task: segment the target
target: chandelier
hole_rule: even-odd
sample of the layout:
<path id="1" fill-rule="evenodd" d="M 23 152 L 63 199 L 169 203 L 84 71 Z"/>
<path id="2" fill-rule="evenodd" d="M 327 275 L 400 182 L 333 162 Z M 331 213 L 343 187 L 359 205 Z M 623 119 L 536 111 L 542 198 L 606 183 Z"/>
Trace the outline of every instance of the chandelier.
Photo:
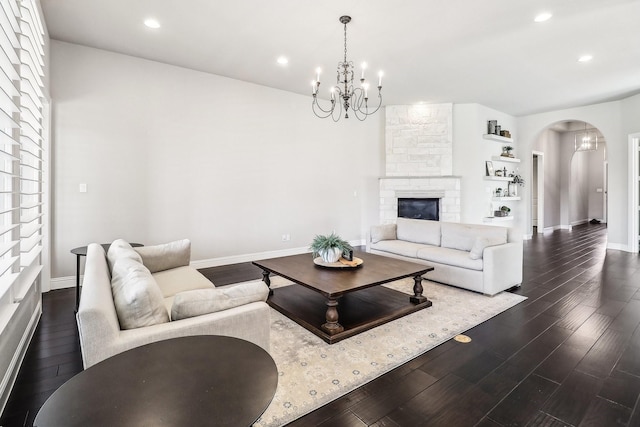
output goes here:
<path id="1" fill-rule="evenodd" d="M 356 118 L 361 121 L 365 120 L 368 116 L 377 112 L 380 107 L 382 102 L 382 98 L 381 94 L 382 84 L 381 84 L 383 73 L 379 71 L 378 78 L 378 103 L 372 111 L 369 111 L 368 101 L 369 97 L 369 84 L 365 78 L 366 63 L 362 63 L 362 67 L 359 87 L 354 87 L 353 83 L 354 79 L 355 69 L 353 62 L 347 60 L 347 24 L 351 21 L 351 17 L 347 16 L 342 16 L 338 19 L 344 26 L 344 60 L 338 63 L 337 72 L 337 81 L 336 85 L 330 88 L 330 93 L 331 99 L 324 109 L 320 104 L 317 96 L 320 85 L 320 68 L 316 70 L 316 80 L 312 81 L 312 93 L 313 97 L 312 106 L 312 110 L 317 117 L 324 118 L 330 117 L 336 122 L 340 119 L 343 107 L 345 112 L 344 118 L 349 118 L 349 109 L 351 109 Z"/>
<path id="2" fill-rule="evenodd" d="M 597 151 L 598 147 L 598 136 L 597 132 L 593 129 L 587 130 L 587 124 L 585 121 L 585 128 L 583 132 L 576 132 L 574 136 L 574 148 L 576 152 L 581 151 Z"/>

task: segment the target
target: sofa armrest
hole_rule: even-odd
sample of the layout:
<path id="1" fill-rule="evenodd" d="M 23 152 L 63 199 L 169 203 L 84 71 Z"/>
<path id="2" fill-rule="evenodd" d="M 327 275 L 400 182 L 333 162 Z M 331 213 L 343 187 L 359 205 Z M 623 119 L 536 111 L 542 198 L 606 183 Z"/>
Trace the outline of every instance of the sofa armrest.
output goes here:
<path id="1" fill-rule="evenodd" d="M 494 246 L 486 247 L 483 252 L 484 294 L 493 295 L 501 291 L 522 283 L 523 261 L 523 243 L 520 241 Z"/>
<path id="2" fill-rule="evenodd" d="M 264 302 L 256 302 L 213 313 L 141 328 L 120 331 L 115 339 L 107 342 L 103 342 L 99 352 L 95 352 L 89 359 L 85 359 L 85 368 L 107 358 L 133 348 L 154 342 L 185 336 L 200 335 L 219 335 L 236 337 L 250 341 L 269 351 L 270 329 L 270 307 Z"/>

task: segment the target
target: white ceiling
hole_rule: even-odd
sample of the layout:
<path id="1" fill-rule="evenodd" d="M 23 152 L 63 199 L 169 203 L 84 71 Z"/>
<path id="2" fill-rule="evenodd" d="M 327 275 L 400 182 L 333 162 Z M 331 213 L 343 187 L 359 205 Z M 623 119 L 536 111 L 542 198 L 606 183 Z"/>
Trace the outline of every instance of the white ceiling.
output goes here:
<path id="1" fill-rule="evenodd" d="M 343 28 L 337 19 L 342 15 L 351 15 L 353 20 L 348 26 L 348 59 L 359 65 L 363 61 L 369 63 L 372 80 L 378 69 L 384 70 L 383 89 L 384 105 L 428 102 L 478 103 L 516 116 L 625 98 L 640 91 L 640 0 L 339 0 L 310 1 L 306 0 L 40 0 L 51 38 L 163 62 L 297 93 L 309 95 L 317 66 L 323 67 L 323 92 L 334 81 L 336 67 L 343 55 Z M 147 17 L 155 17 L 163 26 L 153 31 L 141 24 Z M 534 16 L 543 10 L 554 14 L 546 23 L 534 23 Z M 589 63 L 578 63 L 577 57 L 589 53 L 595 58 Z M 290 59 L 285 68 L 275 61 L 282 54 Z"/>

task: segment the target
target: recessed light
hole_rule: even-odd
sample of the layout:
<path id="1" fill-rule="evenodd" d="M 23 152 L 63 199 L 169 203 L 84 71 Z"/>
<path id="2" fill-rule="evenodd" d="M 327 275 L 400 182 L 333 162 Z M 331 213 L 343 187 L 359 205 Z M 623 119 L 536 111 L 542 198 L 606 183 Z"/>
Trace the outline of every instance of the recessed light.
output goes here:
<path id="1" fill-rule="evenodd" d="M 539 14 L 534 18 L 535 23 L 536 22 L 544 22 L 548 20 L 552 17 L 552 14 L 547 12 L 544 12 Z"/>
<path id="2" fill-rule="evenodd" d="M 588 62 L 592 60 L 593 58 L 593 56 L 591 55 L 582 55 L 582 56 L 578 58 L 578 62 Z"/>
<path id="3" fill-rule="evenodd" d="M 289 63 L 288 58 L 284 57 L 285 56 L 281 56 L 277 58 L 277 63 L 281 65 L 285 65 Z"/>
<path id="4" fill-rule="evenodd" d="M 152 18 L 149 18 L 144 21 L 144 25 L 150 28 L 155 29 L 160 28 L 160 24 L 157 20 Z"/>

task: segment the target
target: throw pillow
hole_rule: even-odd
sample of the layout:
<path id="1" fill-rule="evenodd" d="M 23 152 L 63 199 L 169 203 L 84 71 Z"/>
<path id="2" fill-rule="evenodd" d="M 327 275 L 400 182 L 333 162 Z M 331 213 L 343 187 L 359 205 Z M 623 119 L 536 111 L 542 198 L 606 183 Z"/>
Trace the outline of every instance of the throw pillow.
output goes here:
<path id="1" fill-rule="evenodd" d="M 483 252 L 486 247 L 492 246 L 496 246 L 505 243 L 499 239 L 494 239 L 483 237 L 477 237 L 475 240 L 473 245 L 470 251 L 469 257 L 475 260 L 483 258 Z"/>
<path id="2" fill-rule="evenodd" d="M 191 243 L 188 239 L 184 239 L 168 243 L 152 246 L 148 246 L 133 248 L 141 256 L 142 262 L 152 273 L 189 265 L 190 261 Z"/>
<path id="3" fill-rule="evenodd" d="M 114 303 L 121 329 L 131 329 L 169 322 L 169 316 L 163 300 L 162 293 L 148 269 L 139 262 L 127 257 L 116 260 L 113 269 L 111 283 Z"/>
<path id="4" fill-rule="evenodd" d="M 181 292 L 175 295 L 171 311 L 171 317 L 172 321 L 192 317 L 224 310 L 254 302 L 261 301 L 266 301 L 269 293 L 269 288 L 261 281 L 215 288 L 193 290 Z"/>
<path id="5" fill-rule="evenodd" d="M 128 242 L 122 239 L 118 239 L 112 242 L 107 253 L 107 260 L 110 272 L 113 272 L 114 265 L 118 259 L 127 258 L 131 259 L 140 263 L 142 263 L 142 260 L 140 256 L 131 246 Z"/>
<path id="6" fill-rule="evenodd" d="M 396 240 L 396 224 L 384 224 L 382 225 L 378 225 L 371 227 L 371 243 L 377 243 L 383 240 Z"/>

